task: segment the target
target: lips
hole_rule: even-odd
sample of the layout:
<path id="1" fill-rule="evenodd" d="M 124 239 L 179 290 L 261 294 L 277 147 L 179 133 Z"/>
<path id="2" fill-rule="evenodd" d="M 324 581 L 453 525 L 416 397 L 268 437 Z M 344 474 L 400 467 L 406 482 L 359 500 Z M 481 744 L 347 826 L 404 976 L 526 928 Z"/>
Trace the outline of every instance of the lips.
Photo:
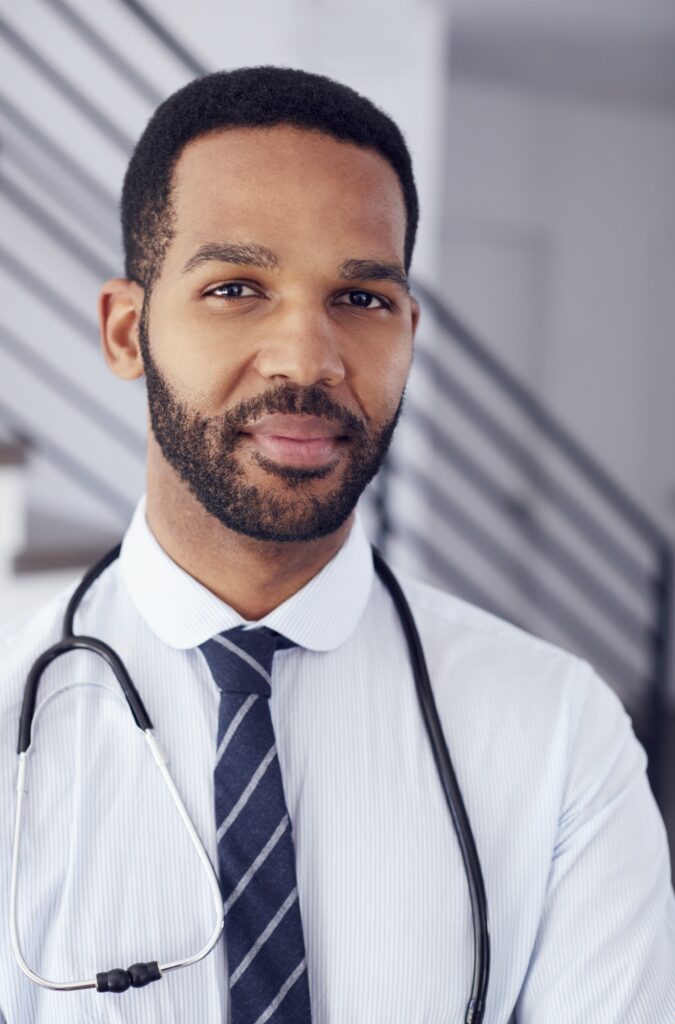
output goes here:
<path id="1" fill-rule="evenodd" d="M 294 414 L 274 414 L 262 418 L 250 426 L 244 429 L 243 433 L 258 437 L 263 436 L 271 436 L 282 437 L 302 441 L 309 441 L 319 439 L 336 438 L 344 435 L 342 428 L 333 422 L 317 416 L 305 416 Z"/>
<path id="2" fill-rule="evenodd" d="M 241 432 L 248 442 L 262 454 L 277 461 L 300 466 L 318 466 L 323 465 L 333 459 L 347 439 L 340 425 L 319 417 L 288 414 L 274 414 L 262 418 Z"/>

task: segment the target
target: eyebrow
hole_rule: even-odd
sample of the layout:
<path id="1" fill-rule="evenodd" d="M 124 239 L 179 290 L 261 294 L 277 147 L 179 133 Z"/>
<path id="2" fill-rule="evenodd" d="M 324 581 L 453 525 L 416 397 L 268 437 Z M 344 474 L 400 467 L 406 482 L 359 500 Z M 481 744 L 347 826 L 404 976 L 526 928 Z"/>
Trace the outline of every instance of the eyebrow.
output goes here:
<path id="1" fill-rule="evenodd" d="M 372 259 L 350 259 L 342 263 L 338 269 L 338 276 L 346 280 L 355 279 L 369 281 L 390 281 L 402 287 L 405 291 L 409 292 L 408 279 L 404 269 L 399 263 Z"/>
<path id="2" fill-rule="evenodd" d="M 280 269 L 281 262 L 277 254 L 264 245 L 256 243 L 222 242 L 204 244 L 186 261 L 181 273 L 186 274 L 206 263 L 215 261 L 255 267 L 266 270 L 276 271 Z M 356 279 L 366 281 L 391 281 L 409 292 L 408 278 L 402 265 L 398 263 L 376 259 L 350 259 L 343 262 L 338 268 L 338 277 L 347 280 Z"/>
<path id="3" fill-rule="evenodd" d="M 215 261 L 258 267 L 267 270 L 278 270 L 280 266 L 280 261 L 277 255 L 266 246 L 256 243 L 224 242 L 220 243 L 207 243 L 203 245 L 188 259 L 182 270 L 183 275 L 208 262 Z"/>

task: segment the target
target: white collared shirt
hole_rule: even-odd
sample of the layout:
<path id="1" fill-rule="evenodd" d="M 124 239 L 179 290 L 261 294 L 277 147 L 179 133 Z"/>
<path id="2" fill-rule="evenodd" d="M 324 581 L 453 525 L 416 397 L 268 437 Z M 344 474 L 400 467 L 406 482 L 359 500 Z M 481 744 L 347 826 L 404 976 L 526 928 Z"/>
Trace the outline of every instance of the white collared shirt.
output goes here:
<path id="1" fill-rule="evenodd" d="M 485 1024 L 637 1024 L 675 1020 L 675 909 L 665 831 L 646 781 L 644 753 L 617 698 L 587 663 L 449 594 L 399 575 L 421 634 L 437 705 L 479 851 L 489 902 L 492 960 Z M 262 620 L 301 646 L 276 654 L 270 707 L 294 841 L 314 1024 L 449 1024 L 463 1020 L 473 965 L 472 924 L 464 867 L 423 726 L 404 638 L 391 598 L 377 576 L 359 516 L 341 549 L 316 577 Z M 92 978 L 100 970 L 189 956 L 204 944 L 214 922 L 208 887 L 172 802 L 107 668 L 90 653 L 76 651 L 49 667 L 40 688 L 24 820 L 19 882 L 19 932 L 28 963 L 53 981 Z M 101 638 L 117 649 L 135 681 L 169 761 L 173 777 L 214 864 L 216 855 L 213 779 L 219 693 L 197 645 L 244 620 L 171 560 L 152 536 L 141 500 L 124 540 L 122 554 L 93 585 L 76 617 L 76 631 Z M 7 924 L 18 722 L 25 677 L 35 657 L 59 637 L 67 593 L 0 635 L 0 822 L 0 1014 L 10 1024 L 223 1024 L 229 1019 L 225 940 L 204 961 L 123 995 L 48 992 L 28 981 L 13 960 Z"/>

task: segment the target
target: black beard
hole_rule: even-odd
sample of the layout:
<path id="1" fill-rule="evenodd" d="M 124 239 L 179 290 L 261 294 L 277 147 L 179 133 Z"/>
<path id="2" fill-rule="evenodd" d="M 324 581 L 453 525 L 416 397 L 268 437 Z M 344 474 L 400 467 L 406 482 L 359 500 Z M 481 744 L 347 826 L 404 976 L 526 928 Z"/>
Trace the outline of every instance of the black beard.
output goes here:
<path id="1" fill-rule="evenodd" d="M 286 383 L 240 404 L 220 416 L 208 418 L 176 399 L 172 388 L 155 363 L 150 352 L 145 306 L 139 327 L 140 344 L 144 362 L 151 427 L 163 455 L 202 506 L 226 527 L 255 539 L 275 542 L 308 541 L 334 533 L 349 517 L 365 488 L 377 473 L 387 452 L 402 409 L 405 388 L 394 416 L 378 430 L 370 432 L 362 419 L 333 402 L 319 385 L 300 388 Z M 244 471 L 235 452 L 242 430 L 264 415 L 276 413 L 321 416 L 338 425 L 347 439 L 346 463 L 340 484 L 322 498 L 313 496 L 303 484 L 309 481 L 326 477 L 332 470 L 332 465 L 310 468 L 283 466 L 255 452 L 251 460 L 286 483 L 284 495 L 268 493 L 259 486 L 246 483 Z"/>

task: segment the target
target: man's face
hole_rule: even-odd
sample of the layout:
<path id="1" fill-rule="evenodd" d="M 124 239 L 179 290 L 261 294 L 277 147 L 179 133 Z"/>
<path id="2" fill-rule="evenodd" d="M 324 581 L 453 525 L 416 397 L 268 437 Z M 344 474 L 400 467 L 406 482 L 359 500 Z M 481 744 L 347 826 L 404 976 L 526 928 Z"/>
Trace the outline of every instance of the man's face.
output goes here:
<path id="1" fill-rule="evenodd" d="M 417 307 L 407 292 L 402 261 L 406 222 L 404 201 L 396 173 L 378 153 L 314 133 L 282 125 L 274 128 L 225 130 L 196 140 L 186 147 L 176 165 L 173 190 L 174 234 L 160 273 L 144 305 L 140 328 L 152 429 L 163 455 L 204 508 L 229 528 L 263 541 L 311 540 L 341 527 L 382 462 L 398 417 L 411 358 Z"/>

